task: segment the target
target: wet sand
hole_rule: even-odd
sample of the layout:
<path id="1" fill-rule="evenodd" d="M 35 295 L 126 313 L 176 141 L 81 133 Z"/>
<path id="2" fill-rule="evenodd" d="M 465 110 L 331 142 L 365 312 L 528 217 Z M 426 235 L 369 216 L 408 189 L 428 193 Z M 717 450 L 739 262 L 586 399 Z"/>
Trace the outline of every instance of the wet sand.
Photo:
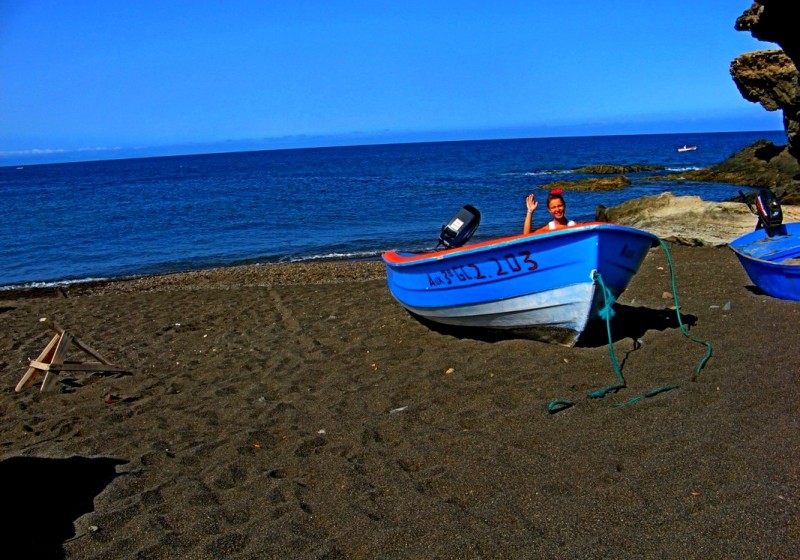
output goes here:
<path id="1" fill-rule="evenodd" d="M 3 505 L 7 536 L 43 557 L 86 559 L 127 558 L 409 558 L 800 558 L 800 375 L 798 342 L 800 304 L 757 293 L 729 249 L 672 246 L 682 318 L 691 337 L 712 343 L 713 355 L 699 374 L 694 373 L 707 348 L 682 335 L 672 305 L 667 263 L 660 249 L 653 249 L 620 301 L 613 326 L 615 351 L 628 387 L 602 399 L 586 399 L 587 393 L 617 382 L 603 330 L 573 349 L 521 339 L 483 340 L 433 331 L 409 316 L 389 295 L 381 262 L 242 267 L 56 289 L 0 292 L 0 371 L 3 381 L 1 474 L 8 489 Z M 43 316 L 52 319 L 130 374 L 61 373 L 50 391 L 39 393 L 40 381 L 18 393 L 13 388 L 53 335 L 41 322 Z M 665 384 L 679 387 L 625 406 L 616 406 Z M 573 400 L 575 407 L 549 415 L 546 406 L 554 399 Z M 73 346 L 69 359 L 92 359 Z"/>

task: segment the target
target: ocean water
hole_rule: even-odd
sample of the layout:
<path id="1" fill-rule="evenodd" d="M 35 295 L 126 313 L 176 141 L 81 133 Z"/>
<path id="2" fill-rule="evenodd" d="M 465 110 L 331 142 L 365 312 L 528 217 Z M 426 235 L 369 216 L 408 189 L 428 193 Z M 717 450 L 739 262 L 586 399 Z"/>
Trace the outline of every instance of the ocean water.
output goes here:
<path id="1" fill-rule="evenodd" d="M 473 241 L 521 232 L 527 194 L 534 191 L 542 201 L 547 193 L 537 189 L 549 182 L 582 178 L 572 170 L 591 164 L 654 165 L 665 171 L 629 175 L 634 185 L 621 191 L 588 193 L 566 192 L 569 218 L 579 221 L 592 220 L 597 205 L 613 206 L 629 199 L 667 191 L 717 201 L 736 197 L 739 186 L 681 181 L 652 182 L 643 177 L 714 165 L 761 137 L 784 145 L 783 131 L 526 139 L 359 146 L 198 155 L 0 168 L 0 289 L 15 287 L 183 271 L 247 263 L 269 263 L 331 259 L 375 258 L 388 249 L 422 249 L 435 247 L 441 226 L 466 203 L 479 208 L 483 219 Z M 534 217 L 535 226 L 543 224 L 550 216 L 541 206 Z M 678 153 L 676 148 L 684 144 L 698 145 L 697 151 Z"/>

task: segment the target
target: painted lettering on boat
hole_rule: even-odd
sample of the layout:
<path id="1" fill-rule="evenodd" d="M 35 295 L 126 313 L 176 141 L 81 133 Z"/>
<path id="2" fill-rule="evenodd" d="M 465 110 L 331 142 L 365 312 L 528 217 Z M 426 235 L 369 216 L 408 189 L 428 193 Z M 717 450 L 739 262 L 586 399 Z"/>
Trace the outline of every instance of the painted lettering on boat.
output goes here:
<path id="1" fill-rule="evenodd" d="M 520 251 L 516 253 L 510 253 L 499 258 L 490 258 L 489 262 L 479 263 L 467 263 L 463 265 L 458 265 L 443 269 L 436 273 L 427 273 L 429 287 L 449 286 L 454 284 L 478 282 L 483 280 L 526 272 L 534 272 L 538 267 L 538 263 L 532 259 L 530 251 Z"/>

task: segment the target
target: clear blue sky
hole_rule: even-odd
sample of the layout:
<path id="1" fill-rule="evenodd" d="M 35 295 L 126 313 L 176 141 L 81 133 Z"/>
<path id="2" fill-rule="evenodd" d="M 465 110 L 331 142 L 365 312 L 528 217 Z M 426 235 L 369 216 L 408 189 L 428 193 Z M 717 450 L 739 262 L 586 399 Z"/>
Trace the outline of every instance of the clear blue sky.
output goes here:
<path id="1" fill-rule="evenodd" d="M 435 0 L 190 0 L 0 0 L 0 165 L 14 164 L 36 153 L 38 159 L 98 159 L 123 155 L 133 148 L 179 152 L 430 140 L 781 129 L 781 116 L 742 99 L 729 76 L 729 63 L 741 53 L 776 47 L 733 29 L 736 18 L 751 4 L 750 0 L 643 1 Z M 224 141 L 220 150 L 208 148 Z"/>

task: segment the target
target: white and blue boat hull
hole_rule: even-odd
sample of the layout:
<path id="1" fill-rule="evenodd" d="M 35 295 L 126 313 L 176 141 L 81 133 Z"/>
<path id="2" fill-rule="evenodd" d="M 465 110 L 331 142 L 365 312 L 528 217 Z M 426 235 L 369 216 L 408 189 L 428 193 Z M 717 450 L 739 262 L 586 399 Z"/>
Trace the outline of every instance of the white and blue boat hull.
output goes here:
<path id="1" fill-rule="evenodd" d="M 637 229 L 605 223 L 593 223 L 536 235 L 521 235 L 433 253 L 421 254 L 387 252 L 383 257 L 387 267 L 387 281 L 392 295 L 410 312 L 425 319 L 445 325 L 485 329 L 523 331 L 532 338 L 572 345 L 605 303 L 593 273 L 598 272 L 614 298 L 620 295 L 640 266 L 647 252 L 658 240 L 655 236 Z"/>

